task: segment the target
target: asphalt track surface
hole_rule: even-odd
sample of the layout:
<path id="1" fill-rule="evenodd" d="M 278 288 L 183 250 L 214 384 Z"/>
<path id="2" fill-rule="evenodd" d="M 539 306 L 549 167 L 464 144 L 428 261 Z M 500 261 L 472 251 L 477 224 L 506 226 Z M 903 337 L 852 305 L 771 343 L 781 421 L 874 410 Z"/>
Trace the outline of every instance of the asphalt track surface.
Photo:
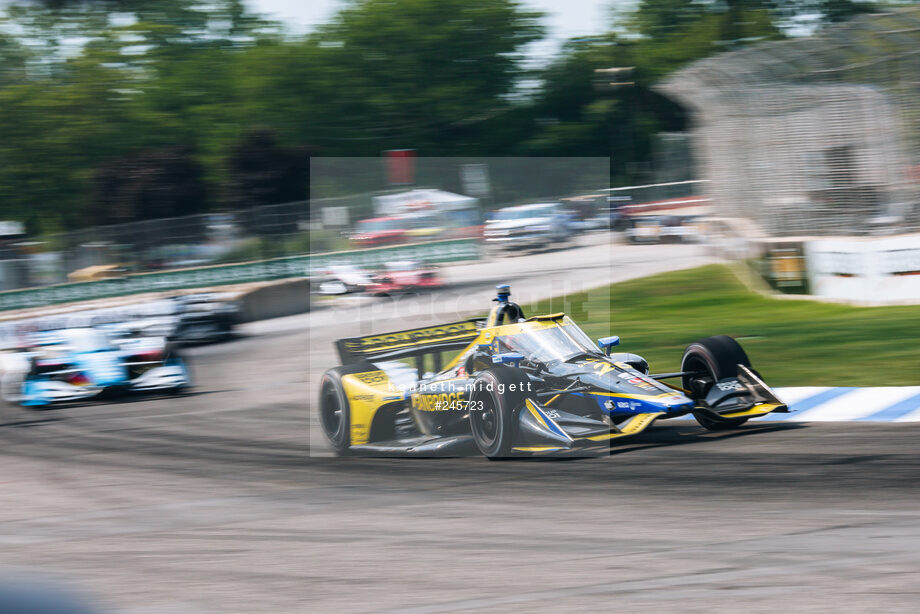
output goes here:
<path id="1" fill-rule="evenodd" d="M 660 425 L 597 459 L 490 462 L 481 458 L 431 459 L 324 458 L 324 446 L 310 444 L 311 380 L 342 322 L 358 322 L 363 305 L 247 326 L 238 340 L 191 350 L 197 389 L 187 396 L 29 412 L 6 407 L 0 421 L 0 573 L 29 572 L 82 587 L 110 611 L 138 614 L 184 612 L 676 612 L 916 612 L 920 550 L 918 424 L 753 424 L 715 435 L 687 422 Z M 654 267 L 673 268 L 691 259 L 678 249 Z M 530 273 L 523 271 L 511 283 L 526 282 Z M 643 259 L 642 248 L 623 257 Z M 471 298 L 488 289 L 471 288 Z"/>

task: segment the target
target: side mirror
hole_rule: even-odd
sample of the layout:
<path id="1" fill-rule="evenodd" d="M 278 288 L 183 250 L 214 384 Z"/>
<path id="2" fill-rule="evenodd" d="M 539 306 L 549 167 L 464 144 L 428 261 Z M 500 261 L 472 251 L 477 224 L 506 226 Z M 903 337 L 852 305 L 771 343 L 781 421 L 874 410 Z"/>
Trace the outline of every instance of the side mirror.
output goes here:
<path id="1" fill-rule="evenodd" d="M 494 364 L 512 364 L 516 367 L 525 358 L 522 354 L 514 352 L 508 352 L 495 355 L 492 358 Z"/>
<path id="2" fill-rule="evenodd" d="M 480 352 L 490 353 L 492 349 L 492 345 L 490 344 L 479 344 L 478 343 L 477 348 Z"/>
<path id="3" fill-rule="evenodd" d="M 611 337 L 599 338 L 597 341 L 598 346 L 604 350 L 605 355 L 609 355 L 611 348 L 620 344 L 620 338 L 617 336 L 609 336 Z"/>

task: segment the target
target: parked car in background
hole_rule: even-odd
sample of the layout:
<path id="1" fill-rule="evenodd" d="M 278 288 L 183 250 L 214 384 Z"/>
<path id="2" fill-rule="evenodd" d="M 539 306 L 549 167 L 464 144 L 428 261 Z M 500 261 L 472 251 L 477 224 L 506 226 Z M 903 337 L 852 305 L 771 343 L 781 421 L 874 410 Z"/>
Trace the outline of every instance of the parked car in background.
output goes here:
<path id="1" fill-rule="evenodd" d="M 562 204 L 571 216 L 571 226 L 574 231 L 580 232 L 584 231 L 605 230 L 610 226 L 609 216 L 608 196 L 604 194 L 589 194 L 561 199 Z"/>
<path id="2" fill-rule="evenodd" d="M 350 240 L 356 247 L 372 247 L 402 243 L 408 241 L 408 224 L 406 218 L 394 217 L 381 217 L 361 220 L 356 224 L 355 232 L 350 236 Z"/>
<path id="3" fill-rule="evenodd" d="M 695 243 L 701 241 L 703 234 L 700 216 L 677 216 L 669 219 L 676 219 L 676 223 L 666 224 L 662 239 L 667 242 L 674 242 Z"/>
<path id="4" fill-rule="evenodd" d="M 627 230 L 630 224 L 629 216 L 624 211 L 624 207 L 628 205 L 631 201 L 630 196 L 608 196 L 606 213 L 608 222 L 608 228 L 613 231 L 621 232 Z"/>
<path id="5" fill-rule="evenodd" d="M 531 248 L 548 247 L 569 240 L 573 234 L 571 215 L 558 203 L 538 203 L 504 208 L 495 211 L 487 221 L 484 230 L 484 239 L 487 246 L 497 249 Z"/>
<path id="6" fill-rule="evenodd" d="M 630 227 L 626 230 L 626 235 L 632 243 L 687 242 L 699 242 L 700 234 L 697 216 L 632 216 Z"/>
<path id="7" fill-rule="evenodd" d="M 403 260 L 386 263 L 381 271 L 374 275 L 366 291 L 373 295 L 387 295 L 402 292 L 408 292 L 440 287 L 444 284 L 437 268 L 415 260 Z"/>
<path id="8" fill-rule="evenodd" d="M 635 216 L 629 219 L 629 226 L 626 231 L 626 235 L 630 242 L 635 243 L 656 243 L 661 240 L 662 220 L 660 216 Z"/>

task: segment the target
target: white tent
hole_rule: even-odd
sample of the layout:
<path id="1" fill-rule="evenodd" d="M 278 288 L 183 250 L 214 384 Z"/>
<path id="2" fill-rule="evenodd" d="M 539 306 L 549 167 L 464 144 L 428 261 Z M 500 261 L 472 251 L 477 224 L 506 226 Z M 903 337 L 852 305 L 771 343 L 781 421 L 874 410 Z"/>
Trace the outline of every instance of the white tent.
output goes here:
<path id="1" fill-rule="evenodd" d="M 440 212 L 473 209 L 478 209 L 479 203 L 478 199 L 437 189 L 415 189 L 404 192 L 374 197 L 373 201 L 375 216 L 392 216 L 429 211 L 436 211 Z"/>

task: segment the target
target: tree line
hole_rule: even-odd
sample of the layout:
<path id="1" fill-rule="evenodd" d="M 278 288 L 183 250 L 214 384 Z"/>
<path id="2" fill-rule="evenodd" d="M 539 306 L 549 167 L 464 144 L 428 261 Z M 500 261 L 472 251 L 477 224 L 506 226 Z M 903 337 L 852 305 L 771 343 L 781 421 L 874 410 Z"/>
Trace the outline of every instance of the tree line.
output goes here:
<path id="1" fill-rule="evenodd" d="M 879 7 L 849 0 L 641 0 L 630 12 L 612 12 L 607 34 L 568 40 L 554 57 L 538 62 L 528 58 L 528 46 L 546 36 L 544 16 L 513 0 L 351 0 L 329 21 L 305 35 L 293 35 L 282 25 L 254 14 L 243 0 L 40 0 L 13 3 L 0 10 L 0 218 L 25 221 L 32 233 L 306 199 L 309 194 L 309 156 L 378 156 L 385 149 L 415 148 L 421 156 L 611 156 L 611 180 L 618 183 L 644 180 L 654 134 L 687 128 L 685 111 L 650 88 L 658 79 L 696 59 L 760 41 L 783 38 Z M 611 87 L 595 70 L 621 68 L 622 82 Z"/>

